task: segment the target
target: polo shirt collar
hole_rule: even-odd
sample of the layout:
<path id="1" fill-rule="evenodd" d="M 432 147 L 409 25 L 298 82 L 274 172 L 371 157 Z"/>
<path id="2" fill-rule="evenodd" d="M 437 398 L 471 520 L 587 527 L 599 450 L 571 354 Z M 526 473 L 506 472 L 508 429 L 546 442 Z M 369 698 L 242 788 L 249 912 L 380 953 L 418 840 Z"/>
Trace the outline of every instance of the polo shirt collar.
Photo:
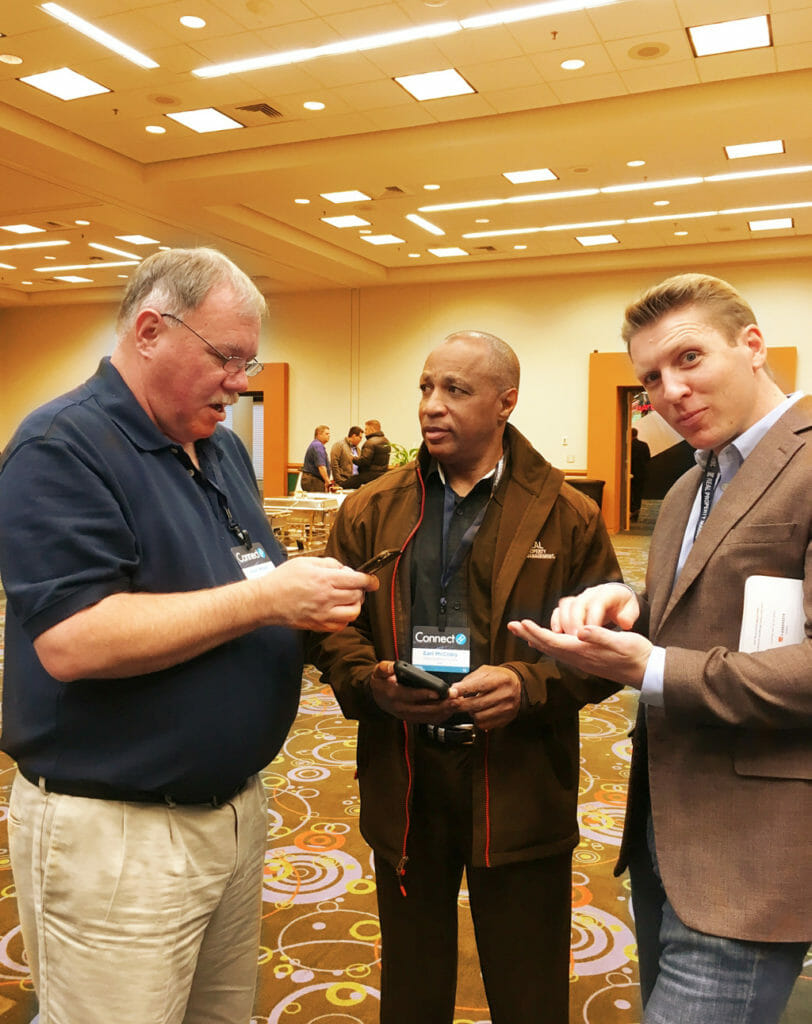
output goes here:
<path id="1" fill-rule="evenodd" d="M 90 389 L 112 420 L 134 445 L 144 451 L 159 451 L 164 449 L 181 448 L 180 444 L 165 435 L 149 417 L 109 358 L 103 357 L 95 375 L 88 382 Z M 201 454 L 211 445 L 219 454 L 221 449 L 218 441 L 213 437 L 201 439 L 196 443 Z"/>

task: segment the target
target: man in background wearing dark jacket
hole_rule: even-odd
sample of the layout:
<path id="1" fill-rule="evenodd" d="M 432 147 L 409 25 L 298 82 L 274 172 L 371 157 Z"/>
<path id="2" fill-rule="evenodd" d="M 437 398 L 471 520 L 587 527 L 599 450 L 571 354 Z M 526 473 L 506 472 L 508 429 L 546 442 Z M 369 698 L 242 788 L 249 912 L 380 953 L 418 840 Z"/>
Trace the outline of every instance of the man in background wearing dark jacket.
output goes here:
<path id="1" fill-rule="evenodd" d="M 391 447 L 389 440 L 384 435 L 379 421 L 373 419 L 365 421 L 364 428 L 366 439 L 358 461 L 360 484 L 364 484 L 384 474 L 388 470 Z"/>

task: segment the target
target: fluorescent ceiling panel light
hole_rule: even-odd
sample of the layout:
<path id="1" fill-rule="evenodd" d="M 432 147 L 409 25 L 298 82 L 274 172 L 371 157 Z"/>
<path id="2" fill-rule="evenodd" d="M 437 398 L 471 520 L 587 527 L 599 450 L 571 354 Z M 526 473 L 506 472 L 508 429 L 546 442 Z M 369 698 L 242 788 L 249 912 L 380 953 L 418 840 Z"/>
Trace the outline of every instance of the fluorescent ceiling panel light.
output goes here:
<path id="1" fill-rule="evenodd" d="M 36 233 L 41 233 L 46 230 L 29 224 L 13 224 L 11 225 L 0 225 L 0 229 L 16 234 L 22 235 Z"/>
<path id="2" fill-rule="evenodd" d="M 471 29 L 490 27 L 497 25 L 509 24 L 544 17 L 612 5 L 619 0 L 569 0 L 549 0 L 546 2 L 524 6 L 503 11 L 497 11 L 460 20 L 462 28 Z"/>
<path id="3" fill-rule="evenodd" d="M 371 200 L 370 196 L 363 192 L 358 190 L 348 190 L 320 194 L 321 197 L 335 204 L 341 204 L 351 202 L 364 201 Z"/>
<path id="4" fill-rule="evenodd" d="M 715 175 L 704 178 L 705 182 L 722 182 L 783 175 L 805 173 L 812 171 L 812 165 L 799 165 L 797 166 L 737 172 Z"/>
<path id="5" fill-rule="evenodd" d="M 132 245 L 142 245 L 157 244 L 157 240 L 150 237 L 138 234 L 116 236 L 117 239 Z"/>
<path id="6" fill-rule="evenodd" d="M 386 245 L 403 243 L 405 240 L 393 234 L 381 234 L 377 235 L 369 234 L 360 236 L 364 239 L 363 240 L 374 245 Z"/>
<path id="7" fill-rule="evenodd" d="M 618 239 L 612 234 L 603 234 L 605 235 L 583 236 L 576 236 L 576 239 L 581 245 L 586 247 L 618 243 Z"/>
<path id="8" fill-rule="evenodd" d="M 788 217 L 786 218 L 781 218 L 758 220 L 749 222 L 750 231 L 775 230 L 791 228 L 794 226 L 793 218 Z"/>
<path id="9" fill-rule="evenodd" d="M 718 216 L 720 211 L 706 211 L 683 213 L 672 213 L 665 215 L 660 215 L 627 219 L 626 223 L 631 224 L 640 224 L 682 220 L 687 219 L 697 219 Z"/>
<path id="10" fill-rule="evenodd" d="M 35 271 L 41 273 L 52 273 L 56 271 L 63 272 L 70 271 L 118 268 L 126 266 L 133 266 L 138 264 L 140 260 L 130 260 L 132 261 L 99 262 L 84 264 L 68 265 L 56 266 L 52 265 L 35 268 Z"/>
<path id="11" fill-rule="evenodd" d="M 687 29 L 692 48 L 697 57 L 771 46 L 769 18 L 765 14 L 754 17 L 692 27 Z"/>
<path id="12" fill-rule="evenodd" d="M 455 203 L 428 205 L 419 208 L 421 212 L 439 212 L 455 210 L 462 210 L 503 205 L 507 201 L 499 198 L 487 199 Z"/>
<path id="13" fill-rule="evenodd" d="M 539 227 L 525 227 L 527 228 L 507 229 L 475 232 L 463 233 L 462 238 L 471 239 L 489 237 L 498 237 L 530 234 L 539 232 L 546 229 Z"/>
<path id="14" fill-rule="evenodd" d="M 773 204 L 730 209 L 720 211 L 721 214 L 730 214 L 753 213 L 792 209 L 802 209 L 812 207 L 812 201 L 804 201 L 802 202 Z"/>
<path id="15" fill-rule="evenodd" d="M 405 76 L 395 77 L 395 81 L 400 85 L 418 101 L 426 101 L 473 93 L 477 91 L 454 69 L 445 70 Z"/>
<path id="16" fill-rule="evenodd" d="M 166 116 L 173 120 L 198 133 L 205 133 L 228 130 L 240 129 L 245 127 L 243 124 L 213 108 L 209 107 L 193 110 L 169 113 Z"/>
<path id="17" fill-rule="evenodd" d="M 42 10 L 84 35 L 99 43 L 106 48 L 145 69 L 152 69 L 160 67 L 155 61 L 126 44 L 89 22 L 56 3 L 47 2 L 40 5 Z"/>
<path id="18" fill-rule="evenodd" d="M 42 248 L 67 245 L 70 244 L 68 240 L 50 240 L 38 242 L 19 243 L 8 245 L 0 245 L 0 251 L 20 250 Z"/>
<path id="19" fill-rule="evenodd" d="M 539 168 L 531 170 L 503 172 L 503 176 L 513 184 L 519 184 L 543 181 L 558 180 L 558 176 L 548 168 Z"/>
<path id="20" fill-rule="evenodd" d="M 127 259 L 141 260 L 141 256 L 99 243 L 90 242 L 88 243 L 89 247 L 114 255 L 122 256 Z"/>
<path id="21" fill-rule="evenodd" d="M 765 155 L 782 154 L 786 151 L 783 140 L 774 140 L 743 144 L 723 146 L 727 157 L 731 160 Z"/>
<path id="22" fill-rule="evenodd" d="M 514 196 L 506 198 L 493 198 L 457 203 L 438 204 L 419 207 L 420 213 L 459 210 L 496 206 L 508 204 L 519 204 L 531 202 L 538 202 L 559 199 L 581 198 L 599 194 L 600 190 L 596 188 Z"/>
<path id="23" fill-rule="evenodd" d="M 440 258 L 444 258 L 456 256 L 466 256 L 470 255 L 467 251 L 459 247 L 447 247 L 445 248 L 430 248 L 428 251 L 432 254 Z"/>
<path id="24" fill-rule="evenodd" d="M 344 215 L 346 216 L 324 217 L 321 218 L 322 221 L 336 228 L 361 227 L 369 226 L 370 222 L 356 215 Z"/>
<path id="25" fill-rule="evenodd" d="M 89 278 L 73 275 L 55 275 L 54 279 L 69 283 L 92 283 L 92 279 L 87 279 Z"/>
<path id="26" fill-rule="evenodd" d="M 627 222 L 622 219 L 615 219 L 602 221 L 551 225 L 546 226 L 540 230 L 547 231 L 580 230 L 622 225 Z"/>
<path id="27" fill-rule="evenodd" d="M 110 92 L 110 89 L 66 67 L 62 67 L 50 71 L 20 78 L 19 80 L 53 96 L 67 101 Z"/>
<path id="28" fill-rule="evenodd" d="M 437 236 L 441 236 L 445 234 L 444 230 L 422 217 L 416 214 L 406 214 L 406 219 L 417 226 L 430 233 Z"/>
<path id="29" fill-rule="evenodd" d="M 461 30 L 460 22 L 446 21 L 401 30 L 344 40 L 319 46 L 266 54 L 251 58 L 193 69 L 192 73 L 197 77 L 210 78 L 299 63 L 327 56 L 359 52 L 452 34 Z"/>
<path id="30" fill-rule="evenodd" d="M 677 187 L 702 183 L 703 180 L 710 180 L 700 177 L 685 177 L 687 178 L 655 181 L 649 181 L 610 186 L 601 188 L 599 191 L 606 194 L 621 193 L 654 189 L 668 187 Z"/>

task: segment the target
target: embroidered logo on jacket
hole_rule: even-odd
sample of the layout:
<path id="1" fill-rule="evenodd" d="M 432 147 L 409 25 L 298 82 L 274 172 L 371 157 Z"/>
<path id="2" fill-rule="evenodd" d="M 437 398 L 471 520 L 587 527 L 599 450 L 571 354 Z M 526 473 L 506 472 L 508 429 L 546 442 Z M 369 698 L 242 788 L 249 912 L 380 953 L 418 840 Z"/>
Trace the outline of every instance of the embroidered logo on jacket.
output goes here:
<path id="1" fill-rule="evenodd" d="M 536 559 L 555 560 L 557 556 L 555 553 L 548 552 L 544 546 L 537 540 L 533 544 L 526 557 L 528 559 Z"/>

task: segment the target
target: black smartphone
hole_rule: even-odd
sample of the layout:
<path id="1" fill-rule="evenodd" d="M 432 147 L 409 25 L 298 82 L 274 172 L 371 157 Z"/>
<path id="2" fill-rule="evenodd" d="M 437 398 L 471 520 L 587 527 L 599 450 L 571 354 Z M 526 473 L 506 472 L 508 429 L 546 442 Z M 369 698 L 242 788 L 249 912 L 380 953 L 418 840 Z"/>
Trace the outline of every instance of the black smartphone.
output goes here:
<path id="1" fill-rule="evenodd" d="M 399 684 L 414 688 L 428 689 L 444 698 L 448 695 L 449 683 L 445 680 L 403 660 L 397 660 L 394 664 L 394 671 Z"/>
<path id="2" fill-rule="evenodd" d="M 357 567 L 357 571 L 369 574 L 375 574 L 401 554 L 401 549 L 388 549 L 378 553 Z"/>

